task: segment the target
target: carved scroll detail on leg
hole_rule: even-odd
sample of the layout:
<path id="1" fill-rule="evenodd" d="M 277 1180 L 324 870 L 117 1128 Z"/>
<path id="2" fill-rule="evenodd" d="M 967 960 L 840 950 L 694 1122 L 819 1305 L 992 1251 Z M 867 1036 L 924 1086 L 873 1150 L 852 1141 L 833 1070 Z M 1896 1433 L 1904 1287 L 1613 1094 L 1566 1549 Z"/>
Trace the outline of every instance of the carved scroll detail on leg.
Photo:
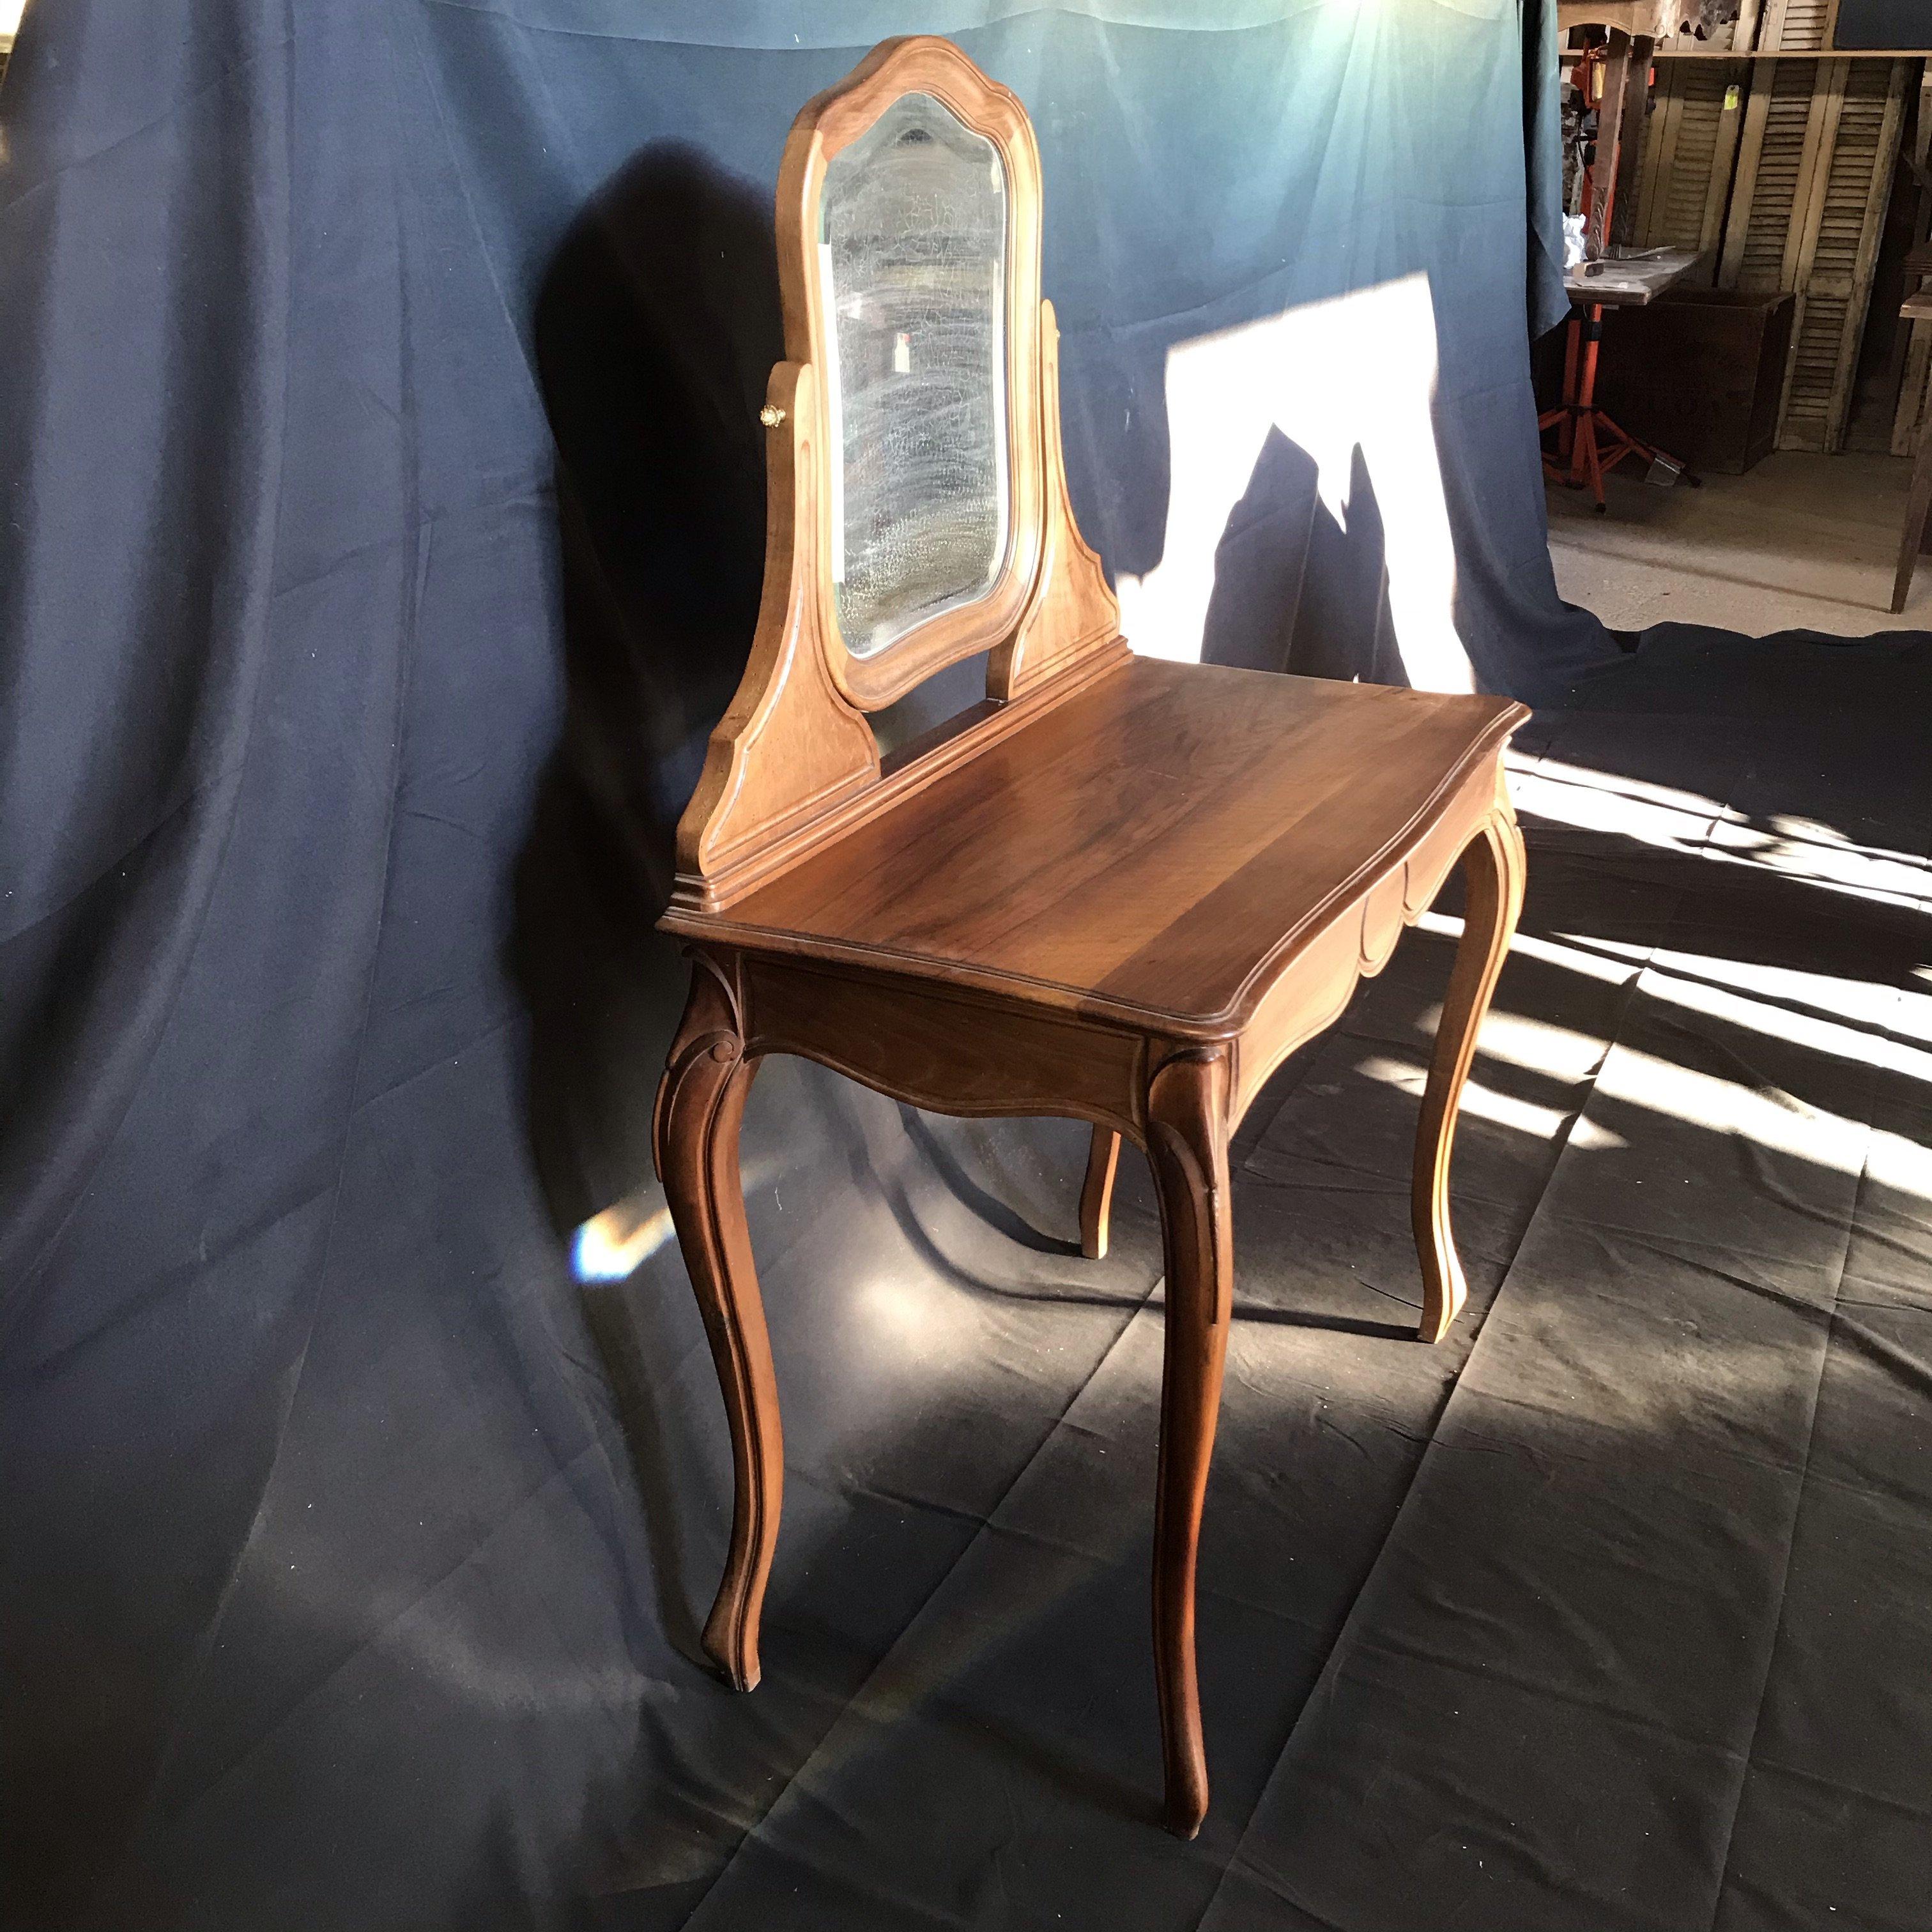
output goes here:
<path id="1" fill-rule="evenodd" d="M 1102 1258 L 1108 1251 L 1112 1200 L 1120 1147 L 1120 1135 L 1112 1130 L 1096 1126 L 1093 1129 L 1088 1166 L 1080 1202 L 1081 1240 L 1082 1256 L 1089 1259 Z"/>
<path id="2" fill-rule="evenodd" d="M 749 1690 L 759 1681 L 758 1634 L 762 1604 L 779 1520 L 782 1491 L 782 1445 L 776 1387 L 765 1318 L 746 1228 L 737 1149 L 743 1108 L 758 1062 L 745 1059 L 736 1000 L 724 974 L 702 955 L 694 959 L 690 998 L 658 1093 L 653 1126 L 656 1158 L 688 1271 L 704 1318 L 725 1406 L 734 1453 L 736 1497 L 724 1575 L 702 1637 L 705 1649 L 737 1689 Z"/>
<path id="3" fill-rule="evenodd" d="M 1453 1139 L 1462 1090 L 1471 1067 L 1480 1028 L 1516 924 L 1524 889 L 1526 868 L 1522 838 L 1505 800 L 1462 855 L 1466 890 L 1465 922 L 1437 1032 L 1418 1128 L 1412 1182 L 1412 1222 L 1423 1278 L 1424 1306 L 1418 1334 L 1424 1341 L 1437 1342 L 1445 1336 L 1466 1298 L 1466 1285 L 1451 1228 L 1448 1181 Z"/>
<path id="4" fill-rule="evenodd" d="M 1230 1067 L 1225 1048 L 1186 1052 L 1161 1064 L 1148 1084 L 1147 1145 L 1160 1202 L 1166 1269 L 1166 1338 L 1155 1536 L 1154 1606 L 1156 1663 L 1166 1772 L 1167 1824 L 1178 1836 L 1192 1838 L 1206 1813 L 1208 1792 L 1196 1667 L 1195 1581 L 1201 1516 L 1216 1426 L 1231 1312 L 1232 1270 L 1228 1160 Z"/>

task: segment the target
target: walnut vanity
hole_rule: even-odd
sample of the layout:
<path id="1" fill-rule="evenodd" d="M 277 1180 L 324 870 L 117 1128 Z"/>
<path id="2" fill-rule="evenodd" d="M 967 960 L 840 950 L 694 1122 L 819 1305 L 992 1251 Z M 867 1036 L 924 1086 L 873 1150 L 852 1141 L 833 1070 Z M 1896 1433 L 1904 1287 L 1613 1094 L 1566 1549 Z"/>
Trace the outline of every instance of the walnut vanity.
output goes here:
<path id="1" fill-rule="evenodd" d="M 768 560 L 752 658 L 679 829 L 677 886 L 664 922 L 692 955 L 692 993 L 657 1101 L 656 1157 L 719 1372 L 735 1455 L 736 1498 L 727 1568 L 704 1642 L 736 1686 L 758 1682 L 760 1608 L 778 1525 L 783 1466 L 776 1382 L 746 1225 L 736 1150 L 748 1090 L 762 1055 L 800 1054 L 917 1106 L 953 1114 L 1072 1115 L 1094 1128 L 1079 1216 L 1084 1251 L 1101 1252 L 1120 1136 L 1145 1148 L 1160 1200 L 1166 1270 L 1166 1333 L 1156 1510 L 1154 1628 L 1169 1826 L 1191 1836 L 1208 1803 L 1192 1638 L 1196 1558 L 1234 1287 L 1227 1145 L 1243 1112 L 1287 1053 L 1332 1022 L 1462 860 L 1468 907 L 1421 1111 L 1412 1193 L 1426 1340 L 1444 1334 L 1463 1296 L 1449 1224 L 1447 1174 L 1458 1098 L 1522 897 L 1523 850 L 1502 782 L 1502 750 L 1526 712 L 1506 698 L 1424 693 L 1137 658 L 1120 635 L 1115 598 L 1070 514 L 1062 464 L 1054 318 L 1039 292 L 1041 184 L 1033 130 L 1018 100 L 943 40 L 888 41 L 800 115 L 784 153 L 777 207 L 786 350 L 768 386 Z M 986 702 L 883 763 L 867 716 L 962 656 L 989 652 Z"/>

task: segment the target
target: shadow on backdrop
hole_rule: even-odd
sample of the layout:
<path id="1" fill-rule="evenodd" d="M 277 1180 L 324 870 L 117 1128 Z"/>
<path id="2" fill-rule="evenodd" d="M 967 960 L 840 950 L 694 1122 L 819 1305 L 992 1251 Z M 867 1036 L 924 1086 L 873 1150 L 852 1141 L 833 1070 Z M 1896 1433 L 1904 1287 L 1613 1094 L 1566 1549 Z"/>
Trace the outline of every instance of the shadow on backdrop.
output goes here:
<path id="1" fill-rule="evenodd" d="M 646 148 L 591 202 L 555 254 L 536 300 L 534 334 L 539 384 L 555 441 L 563 585 L 566 718 L 517 866 L 511 966 L 532 1015 L 529 1100 L 534 1156 L 558 1227 L 568 1230 L 632 1190 L 649 1168 L 649 1112 L 663 1052 L 682 1002 L 685 970 L 674 944 L 652 929 L 670 894 L 675 824 L 700 768 L 707 734 L 735 690 L 748 654 L 760 591 L 764 532 L 764 447 L 757 413 L 770 367 L 782 353 L 770 198 L 688 149 Z"/>
<path id="2" fill-rule="evenodd" d="M 1215 554 L 1213 587 L 1203 627 L 1202 658 L 1207 663 L 1402 686 L 1411 682 L 1398 644 L 1388 593 L 1385 532 L 1360 446 L 1352 452 L 1349 494 L 1339 518 L 1322 500 L 1316 461 L 1276 427 L 1270 427 L 1246 494 L 1232 513 Z"/>

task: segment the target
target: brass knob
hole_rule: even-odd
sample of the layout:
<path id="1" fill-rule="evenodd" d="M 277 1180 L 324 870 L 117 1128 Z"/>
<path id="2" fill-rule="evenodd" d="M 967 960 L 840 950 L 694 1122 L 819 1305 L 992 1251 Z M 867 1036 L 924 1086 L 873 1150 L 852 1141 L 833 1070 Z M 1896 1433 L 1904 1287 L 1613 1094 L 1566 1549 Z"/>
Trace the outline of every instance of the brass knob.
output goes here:
<path id="1" fill-rule="evenodd" d="M 785 420 L 786 411 L 775 404 L 767 404 L 760 411 L 760 421 L 766 428 L 776 428 Z"/>

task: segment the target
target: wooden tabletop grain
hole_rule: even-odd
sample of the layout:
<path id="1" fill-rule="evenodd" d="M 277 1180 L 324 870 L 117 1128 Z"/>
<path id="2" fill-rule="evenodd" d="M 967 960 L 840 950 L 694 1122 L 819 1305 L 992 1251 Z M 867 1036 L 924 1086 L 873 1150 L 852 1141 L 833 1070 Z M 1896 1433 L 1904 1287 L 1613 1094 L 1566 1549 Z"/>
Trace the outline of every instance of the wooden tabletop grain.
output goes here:
<path id="1" fill-rule="evenodd" d="M 720 918 L 677 917 L 668 924 L 771 950 L 886 967 L 1137 1018 L 1167 1016 L 1190 1030 L 1244 1022 L 1269 974 L 1401 857 L 1460 784 L 1487 764 L 1526 711 L 1507 698 L 1436 694 L 1138 658 L 745 898 Z"/>

